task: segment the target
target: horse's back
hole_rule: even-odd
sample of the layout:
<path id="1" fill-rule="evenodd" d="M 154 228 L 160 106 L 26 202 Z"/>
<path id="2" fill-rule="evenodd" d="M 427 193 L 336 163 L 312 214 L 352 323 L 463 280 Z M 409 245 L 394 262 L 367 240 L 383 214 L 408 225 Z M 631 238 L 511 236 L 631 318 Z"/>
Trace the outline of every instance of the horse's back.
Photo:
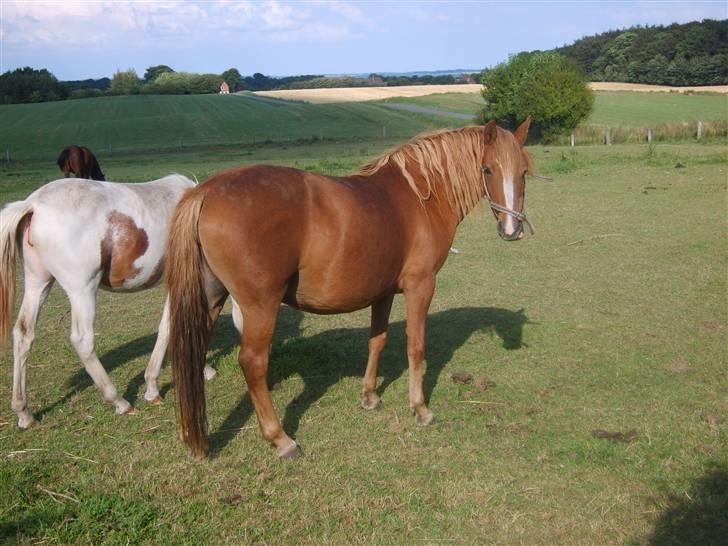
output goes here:
<path id="1" fill-rule="evenodd" d="M 114 290 L 135 290 L 155 284 L 161 277 L 168 225 L 172 211 L 183 191 L 194 184 L 187 179 L 181 177 L 162 183 L 125 184 L 82 179 L 59 179 L 38 189 L 27 200 L 33 207 L 29 237 L 33 244 L 33 251 L 42 256 L 52 274 L 61 281 L 65 275 L 68 283 L 87 282 L 81 275 L 76 281 L 72 276 L 82 270 L 93 278 L 101 271 L 100 282 L 102 287 Z"/>

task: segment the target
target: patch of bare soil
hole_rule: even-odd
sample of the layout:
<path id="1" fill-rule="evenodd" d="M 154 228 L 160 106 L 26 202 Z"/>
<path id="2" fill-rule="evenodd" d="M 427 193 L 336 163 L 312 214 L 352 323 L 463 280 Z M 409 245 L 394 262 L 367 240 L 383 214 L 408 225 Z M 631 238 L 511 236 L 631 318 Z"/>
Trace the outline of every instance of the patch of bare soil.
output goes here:
<path id="1" fill-rule="evenodd" d="M 597 429 L 592 431 L 591 433 L 594 438 L 605 439 L 615 443 L 631 443 L 635 441 L 639 438 L 639 433 L 634 429 L 627 432 L 610 431 Z"/>

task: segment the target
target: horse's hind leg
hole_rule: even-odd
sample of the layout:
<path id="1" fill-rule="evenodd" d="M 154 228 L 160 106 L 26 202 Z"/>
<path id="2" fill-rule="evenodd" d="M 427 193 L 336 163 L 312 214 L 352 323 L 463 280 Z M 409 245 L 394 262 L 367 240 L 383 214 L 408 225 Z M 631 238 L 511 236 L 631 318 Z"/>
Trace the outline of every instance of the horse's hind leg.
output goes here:
<path id="1" fill-rule="evenodd" d="M 162 401 L 158 388 L 158 378 L 168 345 L 169 327 L 169 297 L 167 297 L 164 305 L 162 317 L 158 329 L 158 334 L 152 354 L 144 375 L 146 385 L 145 400 L 153 404 L 160 404 Z"/>
<path id="2" fill-rule="evenodd" d="M 292 458 L 301 454 L 300 450 L 297 445 L 283 430 L 279 419 L 274 408 L 267 382 L 267 375 L 269 360 L 269 345 L 273 335 L 277 313 L 278 302 L 267 308 L 245 308 L 246 325 L 242 337 L 242 345 L 239 357 L 239 362 L 244 374 L 255 410 L 262 436 L 276 448 L 276 454 L 282 458 Z"/>
<path id="3" fill-rule="evenodd" d="M 155 405 L 163 403 L 158 388 L 158 379 L 160 372 L 168 346 L 169 336 L 169 297 L 167 297 L 164 305 L 162 317 L 158 329 L 158 333 L 154 348 L 151 357 L 144 374 L 146 386 L 146 391 L 144 397 L 145 400 Z M 204 371 L 205 380 L 211 380 L 217 373 L 215 369 L 209 366 L 205 366 Z"/>
<path id="4" fill-rule="evenodd" d="M 13 330 L 13 345 L 14 361 L 12 399 L 11 405 L 18 417 L 18 426 L 24 429 L 30 427 L 35 420 L 27 408 L 26 379 L 26 362 L 35 337 L 35 328 L 40 309 L 53 284 L 53 279 L 31 247 L 24 246 L 24 294 L 17 320 Z"/>
<path id="5" fill-rule="evenodd" d="M 390 313 L 394 295 L 390 295 L 374 303 L 371 310 L 371 324 L 368 348 L 369 352 L 366 370 L 363 381 L 363 389 L 361 403 L 362 408 L 367 410 L 378 409 L 382 406 L 381 400 L 376 391 L 377 370 L 378 368 L 380 355 L 386 345 L 387 339 L 387 332 Z"/>
<path id="6" fill-rule="evenodd" d="M 114 405 L 117 414 L 134 413 L 133 407 L 125 399 L 120 396 L 97 357 L 94 346 L 95 293 L 95 287 L 90 284 L 80 290 L 67 292 L 71 303 L 72 322 L 71 333 L 71 341 L 88 373 L 106 401 Z"/>

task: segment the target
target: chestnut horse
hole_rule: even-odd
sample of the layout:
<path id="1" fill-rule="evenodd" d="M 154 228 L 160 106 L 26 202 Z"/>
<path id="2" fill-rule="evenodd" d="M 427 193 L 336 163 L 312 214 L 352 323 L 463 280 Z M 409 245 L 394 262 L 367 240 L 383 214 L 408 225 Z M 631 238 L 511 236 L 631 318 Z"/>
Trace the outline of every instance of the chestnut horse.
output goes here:
<path id="1" fill-rule="evenodd" d="M 63 173 L 65 177 L 69 177 L 69 173 L 74 173 L 76 177 L 80 178 L 104 181 L 105 177 L 94 154 L 86 146 L 69 145 L 62 151 L 57 160 L 57 164 Z"/>
<path id="2" fill-rule="evenodd" d="M 208 448 L 203 372 L 210 329 L 229 293 L 238 303 L 245 321 L 239 358 L 263 437 L 275 447 L 277 455 L 284 458 L 300 455 L 298 445 L 284 432 L 273 406 L 266 379 L 270 344 L 280 303 L 319 314 L 345 313 L 371 306 L 371 327 L 361 406 L 375 410 L 382 402 L 375 390 L 379 357 L 387 339 L 388 322 L 394 294 L 404 293 L 407 309 L 407 352 L 409 364 L 409 402 L 419 426 L 433 423 L 433 414 L 424 403 L 423 380 L 425 321 L 435 286 L 435 276 L 447 258 L 458 224 L 486 196 L 497 218 L 497 231 L 504 240 L 518 240 L 522 233 L 526 173 L 532 170 L 530 157 L 524 148 L 530 117 L 512 134 L 493 123 L 419 136 L 346 177 L 331 177 L 290 168 L 258 165 L 236 168 L 215 175 L 183 196 L 170 223 L 167 278 L 171 310 L 170 345 L 177 396 L 180 436 L 197 459 L 206 456 Z"/>
<path id="3" fill-rule="evenodd" d="M 18 427 L 27 428 L 35 421 L 27 408 L 26 383 L 26 361 L 35 337 L 35 326 L 41 307 L 55 280 L 64 289 L 71 303 L 71 341 L 86 369 L 105 399 L 112 404 L 118 414 L 134 412 L 129 402 L 119 395 L 95 353 L 94 340 L 95 298 L 99 287 L 116 292 L 128 292 L 142 290 L 156 285 L 162 277 L 168 225 L 174 208 L 184 191 L 194 186 L 194 182 L 182 175 L 172 175 L 146 183 L 127 184 L 75 179 L 60 179 L 42 186 L 25 200 L 8 204 L 0 212 L 0 346 L 7 339 L 14 304 L 16 261 L 17 249 L 22 252 L 24 277 L 24 295 L 13 333 L 14 364 L 12 406 L 18 417 Z M 145 373 L 146 387 L 145 399 L 152 404 L 160 401 L 157 380 L 167 346 L 169 307 L 165 303 L 157 341 Z M 242 323 L 234 306 L 233 317 L 239 330 Z M 215 371 L 210 368 L 205 374 L 211 378 Z"/>

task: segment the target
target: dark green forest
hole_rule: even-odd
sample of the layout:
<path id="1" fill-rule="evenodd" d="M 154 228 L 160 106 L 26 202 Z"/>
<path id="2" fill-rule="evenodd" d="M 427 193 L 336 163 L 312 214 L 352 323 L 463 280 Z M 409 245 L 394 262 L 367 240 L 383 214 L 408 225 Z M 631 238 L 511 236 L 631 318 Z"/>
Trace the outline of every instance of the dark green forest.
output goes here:
<path id="1" fill-rule="evenodd" d="M 634 27 L 622 30 L 613 30 L 578 40 L 572 44 L 555 50 L 578 62 L 591 81 L 612 81 L 680 86 L 728 84 L 728 20 L 704 20 L 700 22 L 662 26 Z"/>

